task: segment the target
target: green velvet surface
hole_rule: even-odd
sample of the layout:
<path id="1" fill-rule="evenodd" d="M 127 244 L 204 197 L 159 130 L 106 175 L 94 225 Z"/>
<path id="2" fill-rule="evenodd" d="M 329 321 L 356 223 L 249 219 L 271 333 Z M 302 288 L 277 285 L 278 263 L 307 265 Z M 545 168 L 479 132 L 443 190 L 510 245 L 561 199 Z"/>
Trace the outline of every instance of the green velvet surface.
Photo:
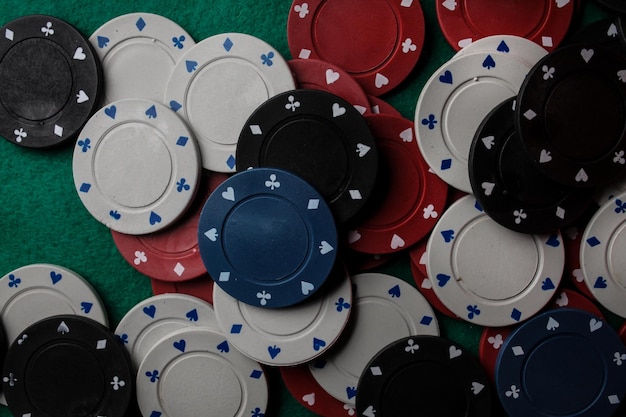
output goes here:
<path id="1" fill-rule="evenodd" d="M 21 148 L 0 139 L 0 276 L 21 266 L 33 263 L 50 263 L 64 266 L 87 278 L 101 295 L 109 314 L 111 329 L 115 327 L 124 314 L 136 303 L 152 295 L 149 279 L 133 269 L 118 253 L 108 229 L 91 217 L 81 203 L 74 188 L 72 176 L 72 146 L 42 151 Z M 117 0 L 93 2 L 74 0 L 1 0 L 0 5 L 0 25 L 27 14 L 49 14 L 68 21 L 89 37 L 100 25 L 115 17 L 130 12 L 150 12 L 166 16 L 184 27 L 196 41 L 222 32 L 242 32 L 259 37 L 275 47 L 285 58 L 290 59 L 286 33 L 287 18 L 292 0 L 218 0 L 199 2 L 185 2 L 165 0 Z M 428 28 L 425 49 L 415 70 L 401 86 L 382 98 L 394 105 L 404 116 L 412 120 L 417 99 L 423 86 L 430 75 L 454 53 L 443 37 L 437 23 L 434 0 L 421 0 Z M 302 417 L 315 415 L 298 404 L 285 389 L 276 370 L 268 369 L 271 385 L 271 403 L 266 417 Z M 438 315 L 442 335 L 469 349 L 476 355 L 481 328 Z M 574 30 L 586 23 L 607 16 L 608 12 L 590 0 L 586 0 L 579 16 L 574 23 Z M 400 277 L 412 283 L 407 254 L 402 254 L 389 265 L 379 270 Z M 0 406 L 0 417 L 10 416 L 8 409 Z M 611 315 L 611 324 L 617 326 L 620 320 Z"/>

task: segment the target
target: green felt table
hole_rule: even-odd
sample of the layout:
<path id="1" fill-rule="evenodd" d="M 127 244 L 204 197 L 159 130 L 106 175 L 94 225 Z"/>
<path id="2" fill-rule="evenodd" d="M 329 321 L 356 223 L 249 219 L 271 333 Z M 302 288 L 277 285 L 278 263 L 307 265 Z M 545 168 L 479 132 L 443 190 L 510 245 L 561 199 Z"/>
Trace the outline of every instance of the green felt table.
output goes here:
<path id="1" fill-rule="evenodd" d="M 50 263 L 64 266 L 87 278 L 101 295 L 109 314 L 111 329 L 115 327 L 126 312 L 138 302 L 152 295 L 149 278 L 135 271 L 118 253 L 108 229 L 91 217 L 79 200 L 72 179 L 72 145 L 42 151 L 22 148 L 0 139 L 0 276 L 24 265 L 35 263 Z M 222 32 L 240 32 L 257 36 L 275 47 L 285 58 L 290 59 L 286 33 L 287 18 L 292 0 L 218 0 L 198 2 L 182 2 L 167 0 L 117 0 L 90 2 L 75 0 L 1 0 L 0 5 L 0 25 L 27 14 L 48 14 L 68 21 L 89 37 L 103 23 L 122 14 L 141 11 L 159 14 L 170 18 L 186 29 L 196 41 Z M 424 84 L 431 74 L 455 53 L 445 41 L 438 26 L 434 0 L 421 0 L 427 27 L 425 49 L 415 70 L 401 86 L 383 98 L 396 107 L 407 118 L 412 120 L 417 99 Z M 269 369 L 268 373 L 271 384 L 271 401 L 266 417 L 302 417 L 315 415 L 301 406 L 285 389 L 276 370 Z M 481 328 L 447 318 L 438 314 L 442 335 L 469 349 L 476 355 Z M 574 22 L 574 29 L 610 14 L 590 0 L 585 0 L 580 15 Z M 412 282 L 407 255 L 403 255 L 379 270 Z M 0 417 L 10 416 L 8 409 L 0 406 Z M 609 315 L 611 324 L 617 326 L 621 320 Z"/>

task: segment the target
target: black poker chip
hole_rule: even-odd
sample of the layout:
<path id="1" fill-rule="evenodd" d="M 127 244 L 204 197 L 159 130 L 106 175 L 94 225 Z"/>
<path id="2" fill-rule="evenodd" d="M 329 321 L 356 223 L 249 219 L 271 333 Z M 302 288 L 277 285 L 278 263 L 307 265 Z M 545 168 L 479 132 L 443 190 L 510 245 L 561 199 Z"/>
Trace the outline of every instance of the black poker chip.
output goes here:
<path id="1" fill-rule="evenodd" d="M 625 0 L 596 0 L 598 3 L 604 6 L 612 11 L 624 14 L 626 14 L 626 2 L 623 1 Z"/>
<path id="2" fill-rule="evenodd" d="M 128 352 L 118 338 L 106 327 L 88 318 L 72 315 L 59 315 L 42 320 L 26 328 L 12 344 L 8 352 L 3 369 L 2 386 L 9 408 L 14 415 L 35 417 L 100 416 L 115 417 L 124 415 L 134 395 L 134 377 Z"/>
<path id="3" fill-rule="evenodd" d="M 573 222 L 583 214 L 592 201 L 592 189 L 568 187 L 555 182 L 538 171 L 525 152 L 520 139 L 515 129 L 515 118 L 516 98 L 509 98 L 487 115 L 477 130 L 470 148 L 468 167 L 473 193 L 483 209 L 492 219 L 506 228 L 523 233 L 546 233 L 554 231 Z"/>
<path id="4" fill-rule="evenodd" d="M 273 97 L 256 109 L 244 126 L 238 141 L 236 157 L 238 171 L 259 167 L 281 168 L 298 175 L 314 187 L 327 201 L 338 224 L 346 223 L 365 205 L 375 186 L 378 167 L 378 153 L 375 140 L 361 114 L 349 103 L 337 96 L 323 91 L 302 89 L 286 92 Z"/>
<path id="5" fill-rule="evenodd" d="M 558 49 L 540 60 L 530 71 L 519 91 L 516 127 L 528 154 L 533 162 L 543 174 L 564 185 L 576 187 L 593 187 L 607 184 L 626 175 L 626 56 L 616 53 L 610 49 L 596 44 L 577 44 Z"/>
<path id="6" fill-rule="evenodd" d="M 615 52 L 621 54 L 626 54 L 626 24 L 625 17 L 612 17 L 599 20 L 590 23 L 582 28 L 566 41 L 565 45 L 584 44 L 598 44 L 611 49 Z"/>
<path id="7" fill-rule="evenodd" d="M 0 135 L 11 142 L 28 148 L 46 148 L 56 146 L 74 138 L 93 113 L 98 103 L 102 80 L 100 63 L 89 42 L 78 30 L 65 21 L 47 15 L 29 15 L 10 22 L 0 28 L 0 114 Z"/>
<path id="8" fill-rule="evenodd" d="M 360 378 L 357 389 L 356 408 L 358 416 L 374 417 L 419 416 L 473 417 L 490 417 L 492 408 L 491 390 L 487 376 L 476 358 L 463 348 L 443 338 L 434 336 L 410 336 L 396 341 L 384 348 L 369 362 Z"/>

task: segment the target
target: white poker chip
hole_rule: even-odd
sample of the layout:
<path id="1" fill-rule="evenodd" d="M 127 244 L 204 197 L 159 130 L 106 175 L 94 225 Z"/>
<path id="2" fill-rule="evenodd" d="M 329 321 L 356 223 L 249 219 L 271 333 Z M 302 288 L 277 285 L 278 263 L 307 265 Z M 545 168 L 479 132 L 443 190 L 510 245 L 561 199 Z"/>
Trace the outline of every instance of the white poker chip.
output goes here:
<path id="1" fill-rule="evenodd" d="M 520 61 L 500 53 L 470 52 L 461 55 L 443 65 L 427 81 L 418 98 L 415 115 L 415 126 L 418 145 L 426 161 L 433 171 L 451 186 L 471 194 L 468 166 L 469 150 L 476 130 L 487 114 L 503 101 L 516 95 L 530 67 Z"/>
<path id="2" fill-rule="evenodd" d="M 352 293 L 350 277 L 345 273 L 344 278 L 324 287 L 314 297 L 290 307 L 275 309 L 263 308 L 244 303 L 230 296 L 218 286 L 214 286 L 213 299 L 218 323 L 230 342 L 241 352 L 255 360 L 268 365 L 280 366 L 300 364 L 319 356 L 329 349 L 338 338 L 345 327 L 351 311 Z M 341 278 L 339 275 L 332 278 Z"/>
<path id="3" fill-rule="evenodd" d="M 587 225 L 583 234 L 580 249 L 580 263 L 586 285 L 597 301 L 607 309 L 619 316 L 626 318 L 626 259 L 624 255 L 626 251 L 626 192 L 622 192 L 603 204 L 596 212 Z"/>
<path id="4" fill-rule="evenodd" d="M 235 157 L 237 141 L 246 121 L 256 108 L 270 98 L 279 93 L 295 89 L 295 83 L 291 71 L 284 58 L 270 45 L 256 37 L 239 33 L 224 33 L 207 38 L 197 44 L 186 53 L 177 64 L 169 80 L 166 91 L 166 103 L 189 123 L 195 134 L 201 149 L 203 168 L 218 172 L 234 172 L 236 165 Z"/>
<path id="5" fill-rule="evenodd" d="M 129 351 L 133 365 L 137 369 L 149 350 L 162 338 L 179 329 L 194 326 L 207 327 L 219 332 L 219 328 L 213 308 L 209 303 L 198 298 L 183 294 L 167 293 L 154 296 L 140 302 L 127 312 L 117 326 L 115 333 Z"/>
<path id="6" fill-rule="evenodd" d="M 177 62 L 195 43 L 191 36 L 179 25 L 166 17 L 149 13 L 132 13 L 117 17 L 100 26 L 88 39 L 101 60 L 105 82 L 102 101 L 102 106 L 126 98 L 143 98 L 162 103 L 168 80 Z"/>
<path id="7" fill-rule="evenodd" d="M 531 317 L 545 306 L 552 298 L 560 283 L 564 267 L 564 254 L 563 241 L 560 233 L 537 235 L 517 233 L 501 226 L 486 215 L 473 196 L 466 196 L 454 203 L 443 215 L 430 236 L 427 247 L 427 271 L 436 295 L 446 307 L 460 318 L 474 324 L 493 327 L 514 325 Z"/>
<path id="8" fill-rule="evenodd" d="M 162 339 L 147 353 L 138 370 L 136 388 L 138 405 L 143 416 L 173 417 L 190 416 L 240 417 L 263 417 L 268 401 L 268 386 L 265 373 L 261 365 L 241 353 L 231 345 L 223 334 L 204 328 L 194 327 L 179 330 Z"/>
<path id="9" fill-rule="evenodd" d="M 54 264 L 31 264 L 12 271 L 0 278 L 0 318 L 10 344 L 29 326 L 45 318 L 56 315 L 71 314 L 87 317 L 108 327 L 106 311 L 100 298 L 96 291 L 85 279 L 69 269 Z"/>
<path id="10" fill-rule="evenodd" d="M 87 123 L 81 132 L 75 147 L 73 157 L 73 173 L 76 190 L 83 204 L 93 217 L 115 231 L 134 235 L 151 233 L 163 229 L 179 218 L 191 204 L 198 186 L 201 169 L 199 151 L 194 137 L 183 121 L 170 109 L 161 104 L 146 99 L 125 99 L 113 103 L 97 112 Z"/>
<path id="11" fill-rule="evenodd" d="M 310 363 L 309 368 L 314 378 L 327 393 L 344 403 L 354 405 L 357 393 L 358 380 L 371 358 L 380 350 L 395 340 L 412 335 L 439 335 L 438 323 L 432 308 L 418 290 L 405 281 L 389 275 L 378 273 L 364 273 L 352 276 L 353 288 L 353 305 L 350 322 L 339 340 L 328 353 Z"/>
<path id="12" fill-rule="evenodd" d="M 464 47 L 455 54 L 454 58 L 469 53 L 473 53 L 477 52 L 506 54 L 512 58 L 520 61 L 530 68 L 536 64 L 543 57 L 548 54 L 548 51 L 538 44 L 528 39 L 522 37 L 511 35 L 495 35 L 482 38 L 475 41 Z"/>

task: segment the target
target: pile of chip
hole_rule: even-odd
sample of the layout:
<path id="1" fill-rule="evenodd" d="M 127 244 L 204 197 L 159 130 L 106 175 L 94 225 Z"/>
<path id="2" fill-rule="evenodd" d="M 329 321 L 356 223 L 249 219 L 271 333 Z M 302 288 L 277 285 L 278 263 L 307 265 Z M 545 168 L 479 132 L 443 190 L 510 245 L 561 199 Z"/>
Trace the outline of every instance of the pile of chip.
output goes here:
<path id="1" fill-rule="evenodd" d="M 0 277 L 0 344 L 3 400 L 16 416 L 67 415 L 173 417 L 182 415 L 265 416 L 270 399 L 269 367 L 278 367 L 286 388 L 301 405 L 322 416 L 385 417 L 407 415 L 491 416 L 493 389 L 509 416 L 612 416 L 626 395 L 626 324 L 620 336 L 604 320 L 602 308 L 626 319 L 624 214 L 626 210 L 626 38 L 623 17 L 599 21 L 567 39 L 566 35 L 580 1 L 560 0 L 496 5 L 492 2 L 440 0 L 435 6 L 443 36 L 458 53 L 433 73 L 416 98 L 414 122 L 377 97 L 401 86 L 417 65 L 425 43 L 425 19 L 418 1 L 294 1 L 287 20 L 290 62 L 264 40 L 242 33 L 220 33 L 197 42 L 175 22 L 151 13 L 124 14 L 104 24 L 88 38 L 64 21 L 45 15 L 24 16 L 0 28 L 0 82 L 14 84 L 0 93 L 0 134 L 20 147 L 47 148 L 74 143 L 72 170 L 76 194 L 93 218 L 111 230 L 113 243 L 130 266 L 151 279 L 154 295 L 129 310 L 114 331 L 109 330 L 105 308 L 90 283 L 69 269 L 49 264 L 28 265 Z M 483 327 L 478 359 L 460 345 L 439 335 L 438 313 Z M 413 282 L 372 270 L 401 253 L 410 256 Z M 565 274 L 581 292 L 560 287 Z M 600 2 L 623 12 L 621 3 Z M 347 13 L 357 16 L 344 25 Z"/>

